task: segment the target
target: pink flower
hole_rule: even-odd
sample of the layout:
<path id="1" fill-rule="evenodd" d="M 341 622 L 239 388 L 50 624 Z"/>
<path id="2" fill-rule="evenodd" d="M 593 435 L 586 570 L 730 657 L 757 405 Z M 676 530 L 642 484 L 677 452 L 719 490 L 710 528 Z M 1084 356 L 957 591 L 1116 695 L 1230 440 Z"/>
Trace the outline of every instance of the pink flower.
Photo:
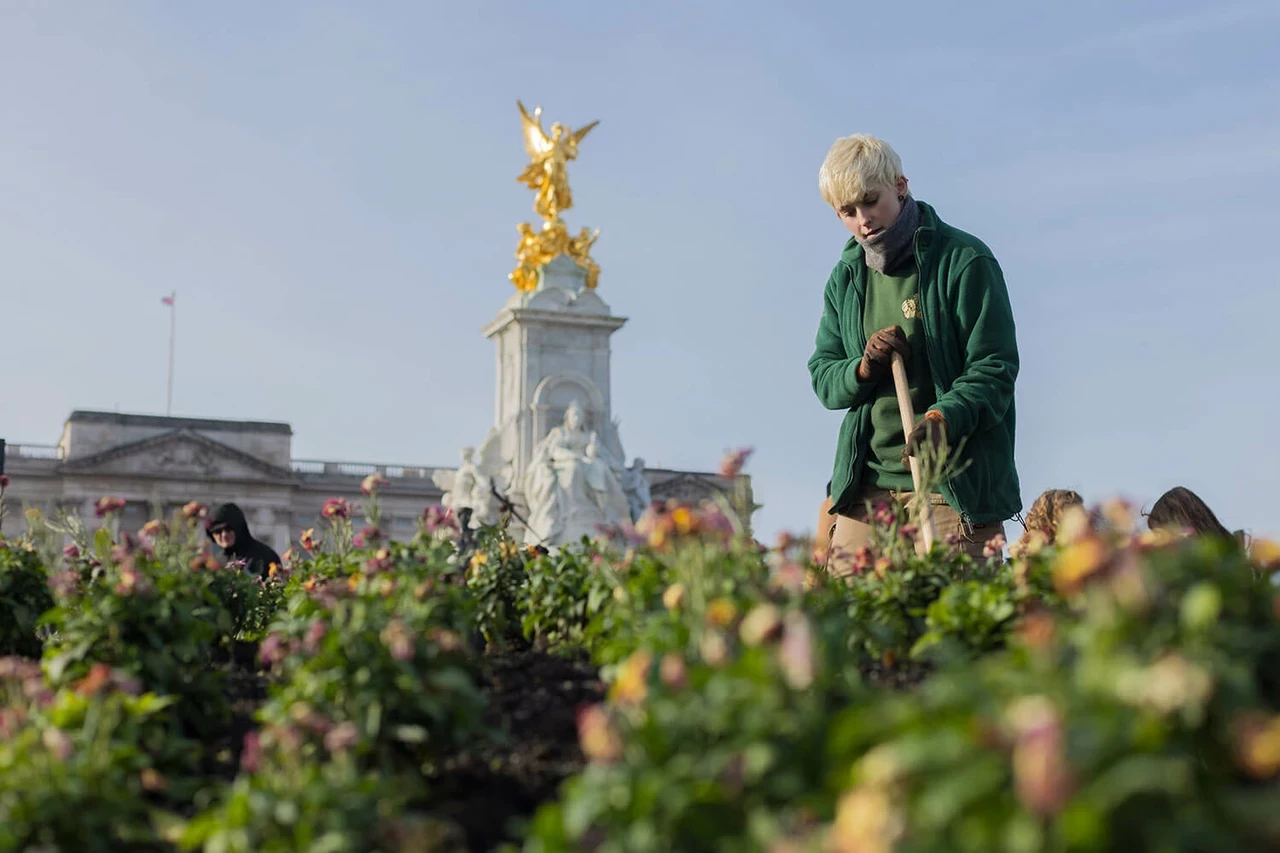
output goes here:
<path id="1" fill-rule="evenodd" d="M 393 619 L 381 633 L 381 638 L 395 660 L 406 661 L 413 659 L 415 651 L 413 637 L 408 628 L 397 619 Z"/>
<path id="2" fill-rule="evenodd" d="M 719 471 L 721 477 L 727 479 L 733 479 L 740 475 L 745 463 L 755 450 L 752 446 L 727 452 L 721 461 Z"/>
<path id="3" fill-rule="evenodd" d="M 325 748 L 332 753 L 344 752 L 357 744 L 359 740 L 359 732 L 355 724 L 349 721 L 345 721 L 332 728 L 324 737 Z"/>
<path id="4" fill-rule="evenodd" d="M 245 734 L 240 762 L 240 766 L 243 771 L 249 773 L 256 773 L 261 763 L 261 739 L 259 731 L 251 731 Z"/>
<path id="5" fill-rule="evenodd" d="M 111 672 L 111 683 L 117 690 L 132 696 L 137 696 L 142 694 L 142 685 L 139 679 L 124 671 L 114 668 Z"/>
<path id="6" fill-rule="evenodd" d="M 203 518 L 208 514 L 208 506 L 196 501 L 192 501 L 183 506 L 181 511 L 182 517 L 187 521 Z"/>
<path id="7" fill-rule="evenodd" d="M 373 574 L 388 571 L 392 569 L 394 564 L 391 555 L 390 550 L 386 548 L 381 548 L 367 562 L 365 566 L 366 573 Z"/>
<path id="8" fill-rule="evenodd" d="M 375 543 L 383 538 L 380 528 L 376 526 L 366 526 L 353 538 L 353 544 L 357 547 L 364 547 L 369 544 Z"/>
<path id="9" fill-rule="evenodd" d="M 318 649 L 320 643 L 327 633 L 328 628 L 325 622 L 320 619 L 316 619 L 309 627 L 305 637 L 303 645 L 307 652 L 314 654 Z"/>
<path id="10" fill-rule="evenodd" d="M 914 524 L 907 524 L 902 526 L 899 531 L 903 538 L 910 540 L 914 539 L 919 531 L 919 527 Z"/>
<path id="11" fill-rule="evenodd" d="M 64 547 L 63 554 L 67 559 L 72 560 L 79 558 L 80 554 L 80 550 L 76 544 L 72 543 Z"/>
<path id="12" fill-rule="evenodd" d="M 437 505 L 427 507 L 424 513 L 424 525 L 427 533 L 432 534 L 441 529 L 447 530 L 458 530 L 458 524 L 451 509 L 447 509 Z"/>
<path id="13" fill-rule="evenodd" d="M 1001 533 L 996 535 L 986 542 L 984 549 L 984 557 L 990 559 L 998 556 L 1002 556 L 1006 543 L 1006 537 Z"/>
<path id="14" fill-rule="evenodd" d="M 49 576 L 47 583 L 54 596 L 64 598 L 78 595 L 80 591 L 79 587 L 80 579 L 76 571 L 70 569 L 57 572 Z"/>
<path id="15" fill-rule="evenodd" d="M 1021 698 L 1009 709 L 1008 716 L 1017 736 L 1012 758 L 1015 790 L 1025 808 L 1043 818 L 1051 817 L 1061 810 L 1074 792 L 1074 775 L 1067 762 L 1065 733 L 1062 718 L 1051 702 L 1041 695 Z"/>
<path id="16" fill-rule="evenodd" d="M 6 489 L 10 483 L 8 476 L 4 474 L 0 474 L 0 490 Z"/>
<path id="17" fill-rule="evenodd" d="M 679 690 L 687 685 L 687 668 L 683 658 L 676 654 L 668 653 L 662 659 L 659 666 L 659 679 L 666 687 L 672 690 Z"/>
<path id="18" fill-rule="evenodd" d="M 274 665 L 284 660 L 288 654 L 288 649 L 281 635 L 274 633 L 267 636 L 261 643 L 258 656 L 261 661 L 269 665 Z"/>
<path id="19" fill-rule="evenodd" d="M 375 495 L 378 489 L 391 483 L 382 473 L 373 473 L 363 479 L 361 486 L 361 493 L 367 496 Z"/>
<path id="20" fill-rule="evenodd" d="M 344 498 L 336 497 L 326 501 L 322 508 L 321 513 L 322 517 L 329 519 L 346 519 L 350 518 L 351 512 L 350 505 Z"/>
<path id="21" fill-rule="evenodd" d="M 887 503 L 880 503 L 875 508 L 873 514 L 873 519 L 876 523 L 886 527 L 892 526 L 896 521 L 896 515 L 893 510 L 893 507 Z"/>
<path id="22" fill-rule="evenodd" d="M 64 762 L 70 757 L 74 746 L 71 738 L 61 729 L 54 727 L 46 728 L 42 735 L 43 743 L 58 761 Z"/>
<path id="23" fill-rule="evenodd" d="M 112 559 L 117 562 L 122 562 L 134 552 L 137 544 L 133 536 L 126 532 L 121 534 L 120 543 L 113 550 L 112 555 Z"/>
<path id="24" fill-rule="evenodd" d="M 119 595 L 146 594 L 152 590 L 152 583 L 132 567 L 127 567 L 120 572 L 120 579 L 115 588 L 115 593 Z"/>
<path id="25" fill-rule="evenodd" d="M 811 686 L 816 674 L 816 664 L 811 624 L 807 617 L 800 613 L 790 613 L 785 619 L 781 643 L 778 648 L 778 660 L 784 679 L 793 690 L 806 690 Z"/>
<path id="26" fill-rule="evenodd" d="M 119 511 L 125 508 L 126 502 L 123 498 L 107 496 L 99 499 L 95 506 L 95 516 L 101 518 Z"/>

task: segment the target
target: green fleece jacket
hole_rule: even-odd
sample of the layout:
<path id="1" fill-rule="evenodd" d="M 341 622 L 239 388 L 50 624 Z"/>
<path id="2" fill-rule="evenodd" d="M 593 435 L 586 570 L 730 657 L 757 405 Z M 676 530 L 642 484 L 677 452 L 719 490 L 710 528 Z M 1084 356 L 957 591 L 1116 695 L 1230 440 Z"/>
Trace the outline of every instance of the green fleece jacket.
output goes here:
<path id="1" fill-rule="evenodd" d="M 944 415 L 952 447 L 963 439 L 962 456 L 968 467 L 941 488 L 948 505 L 971 523 L 992 523 L 1010 518 L 1021 509 L 1020 487 L 1014 460 L 1015 415 L 1014 386 L 1019 366 L 1014 320 L 1002 272 L 992 253 L 980 240 L 941 221 L 931 206 L 919 202 L 921 219 L 913 241 L 919 273 L 919 299 L 930 371 L 937 399 L 930 408 Z M 814 352 L 808 363 L 813 387 L 821 403 L 829 409 L 847 409 L 838 438 L 831 488 L 835 511 L 850 510 L 867 465 L 874 383 L 859 381 L 856 372 L 867 340 L 862 321 L 867 276 L 863 248 L 850 238 L 827 283 Z"/>

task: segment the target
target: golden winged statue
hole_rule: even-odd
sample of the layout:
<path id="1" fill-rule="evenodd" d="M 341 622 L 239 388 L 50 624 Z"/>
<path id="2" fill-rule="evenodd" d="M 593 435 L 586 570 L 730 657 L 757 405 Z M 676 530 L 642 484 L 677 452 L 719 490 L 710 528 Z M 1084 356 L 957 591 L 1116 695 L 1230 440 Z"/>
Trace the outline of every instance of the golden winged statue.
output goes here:
<path id="1" fill-rule="evenodd" d="M 552 124 L 550 137 L 543 130 L 541 124 L 541 107 L 536 107 L 531 115 L 521 102 L 517 101 L 521 117 L 525 146 L 531 161 L 517 179 L 536 192 L 534 207 L 536 212 L 549 223 L 557 221 L 561 212 L 572 207 L 572 198 L 567 175 L 567 163 L 577 157 L 579 143 L 599 122 L 594 121 L 573 132 L 560 123 Z"/>

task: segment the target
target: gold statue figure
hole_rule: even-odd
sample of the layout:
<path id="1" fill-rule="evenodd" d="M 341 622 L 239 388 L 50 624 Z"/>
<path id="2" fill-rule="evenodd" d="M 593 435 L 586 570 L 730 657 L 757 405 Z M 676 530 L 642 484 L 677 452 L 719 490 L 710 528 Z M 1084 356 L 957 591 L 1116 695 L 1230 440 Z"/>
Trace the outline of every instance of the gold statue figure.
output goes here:
<path id="1" fill-rule="evenodd" d="M 541 107 L 536 108 L 531 115 L 518 100 L 526 148 L 532 160 L 517 179 L 536 192 L 534 208 L 544 219 L 541 230 L 537 231 L 527 222 L 518 224 L 520 237 L 515 254 L 519 265 L 507 276 L 521 292 L 534 291 L 538 287 L 539 269 L 561 254 L 567 255 L 587 273 L 584 286 L 592 290 L 598 285 L 600 267 L 590 256 L 590 250 L 600 232 L 583 227 L 577 237 L 571 237 L 559 214 L 573 205 L 567 177 L 567 163 L 577 157 L 579 143 L 599 121 L 594 121 L 572 133 L 559 123 L 552 124 L 550 138 L 541 129 Z"/>
<path id="2" fill-rule="evenodd" d="M 588 289 L 593 289 L 597 286 L 600 269 L 599 265 L 590 256 L 590 249 L 599 235 L 599 228 L 592 232 L 584 226 L 580 232 L 579 236 L 570 240 L 567 250 L 567 254 L 586 270 L 587 274 L 584 286 Z"/>
<path id="3" fill-rule="evenodd" d="M 526 150 L 532 160 L 517 179 L 536 192 L 534 208 L 548 223 L 557 220 L 561 212 L 572 207 L 572 197 L 567 178 L 567 163 L 577 157 L 579 142 L 598 124 L 596 120 L 573 132 L 558 122 L 552 125 L 549 138 L 541 126 L 541 107 L 537 107 L 531 116 L 520 101 L 518 102 Z"/>

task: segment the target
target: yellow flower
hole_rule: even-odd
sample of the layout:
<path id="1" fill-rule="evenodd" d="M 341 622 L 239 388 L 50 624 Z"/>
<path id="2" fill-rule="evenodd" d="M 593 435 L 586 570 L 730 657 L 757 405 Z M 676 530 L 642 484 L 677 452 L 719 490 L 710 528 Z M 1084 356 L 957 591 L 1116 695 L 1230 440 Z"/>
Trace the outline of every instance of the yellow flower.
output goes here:
<path id="1" fill-rule="evenodd" d="M 663 593 L 662 600 L 665 607 L 669 610 L 673 610 L 677 609 L 682 605 L 685 595 L 685 589 L 683 584 L 677 582 L 669 586 Z"/>
<path id="2" fill-rule="evenodd" d="M 1254 561 L 1262 568 L 1272 570 L 1280 570 L 1280 543 L 1269 539 L 1255 539 L 1251 546 L 1251 555 Z"/>
<path id="3" fill-rule="evenodd" d="M 502 559 L 507 560 L 513 560 L 518 556 L 519 548 L 514 541 L 507 539 L 503 539 L 499 546 L 499 552 Z"/>
<path id="4" fill-rule="evenodd" d="M 836 818 L 827 839 L 827 849 L 835 853 L 891 853 L 903 830 L 902 816 L 894 809 L 890 795 L 885 789 L 877 786 L 861 786 L 842 795 L 838 803 Z"/>
<path id="5" fill-rule="evenodd" d="M 620 667 L 617 678 L 610 689 L 610 700 L 619 704 L 641 704 L 647 695 L 648 679 L 652 661 L 651 653 L 643 648 L 633 653 Z"/>
<path id="6" fill-rule="evenodd" d="M 706 620 L 714 625 L 721 627 L 727 627 L 732 624 L 737 614 L 736 605 L 728 598 L 718 598 L 709 603 L 706 612 Z"/>
<path id="7" fill-rule="evenodd" d="M 695 524 L 695 519 L 688 507 L 681 506 L 674 509 L 671 513 L 671 520 L 678 535 L 687 535 L 693 531 Z"/>
<path id="8" fill-rule="evenodd" d="M 469 568 L 473 571 L 477 571 L 480 567 L 485 565 L 488 561 L 488 555 L 484 552 L 480 551 L 473 554 L 469 561 Z"/>
<path id="9" fill-rule="evenodd" d="M 359 583 L 359 576 L 355 574 L 351 574 L 347 580 L 348 588 L 353 592 L 357 590 Z"/>
<path id="10" fill-rule="evenodd" d="M 1238 716 L 1233 724 L 1237 761 L 1250 777 L 1259 780 L 1266 780 L 1280 773 L 1280 715 L 1272 716 L 1269 720 L 1260 712 L 1247 712 Z"/>

